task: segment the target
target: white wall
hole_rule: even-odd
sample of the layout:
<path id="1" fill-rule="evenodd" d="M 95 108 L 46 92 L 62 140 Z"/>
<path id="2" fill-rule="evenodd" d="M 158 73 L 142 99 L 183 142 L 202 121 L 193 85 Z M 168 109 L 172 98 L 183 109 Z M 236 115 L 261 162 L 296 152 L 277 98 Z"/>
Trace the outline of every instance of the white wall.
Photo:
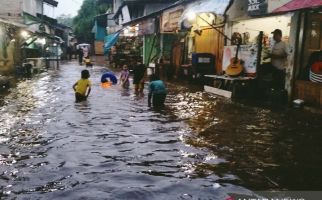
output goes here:
<path id="1" fill-rule="evenodd" d="M 120 14 L 120 24 L 121 24 L 131 21 L 131 19 L 129 11 L 128 6 L 124 6 L 122 9 L 122 17 Z"/>
<path id="2" fill-rule="evenodd" d="M 45 15 L 52 18 L 56 18 L 56 15 L 55 11 L 57 10 L 54 10 L 58 8 L 51 6 L 50 6 L 46 4 L 44 4 L 44 15 Z"/>
<path id="3" fill-rule="evenodd" d="M 233 25 L 231 30 L 231 34 L 235 32 L 243 33 L 247 32 L 250 33 L 250 42 L 255 42 L 257 35 L 258 37 L 259 31 L 262 31 L 270 37 L 273 35 L 270 33 L 276 29 L 280 29 L 282 30 L 284 39 L 289 36 L 290 32 L 290 24 L 292 15 L 288 14 L 286 15 L 282 15 L 269 17 L 253 19 L 240 21 L 238 22 L 233 22 Z"/>
<path id="4" fill-rule="evenodd" d="M 42 1 L 40 0 L 23 0 L 23 11 L 29 14 L 36 16 L 37 13 L 42 13 Z"/>
<path id="5" fill-rule="evenodd" d="M 13 21 L 22 23 L 22 19 L 21 15 L 22 11 L 22 1 L 24 0 L 0 0 L 0 18 Z"/>

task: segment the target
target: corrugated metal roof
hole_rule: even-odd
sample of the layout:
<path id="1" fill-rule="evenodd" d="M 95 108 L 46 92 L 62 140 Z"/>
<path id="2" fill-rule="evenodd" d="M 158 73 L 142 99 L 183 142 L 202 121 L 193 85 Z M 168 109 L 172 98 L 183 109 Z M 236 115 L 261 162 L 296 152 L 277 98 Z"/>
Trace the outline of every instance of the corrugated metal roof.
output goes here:
<path id="1" fill-rule="evenodd" d="M 308 8 L 318 7 L 322 6 L 322 0 L 292 0 L 284 5 L 272 11 L 275 13 L 276 12 L 284 12 L 296 10 Z"/>
<path id="2" fill-rule="evenodd" d="M 57 7 L 58 3 L 57 1 L 53 0 L 43 0 L 43 2 L 51 5 Z"/>
<path id="3" fill-rule="evenodd" d="M 195 0 L 182 0 L 178 1 L 171 5 L 165 8 L 159 10 L 150 14 L 134 19 L 129 22 L 127 22 L 121 25 L 125 26 L 135 23 L 139 22 L 140 21 L 148 18 L 153 17 L 160 14 L 161 12 L 162 14 L 162 12 L 175 7 L 182 4 L 187 3 L 194 1 Z"/>
<path id="4" fill-rule="evenodd" d="M 159 3 L 172 3 L 177 4 L 175 3 L 183 1 L 181 0 L 124 0 L 121 6 L 116 10 L 114 18 L 120 14 L 123 7 L 130 4 L 131 5 L 136 4 L 134 5 L 141 4 L 145 4 L 150 3 L 148 4 Z"/>

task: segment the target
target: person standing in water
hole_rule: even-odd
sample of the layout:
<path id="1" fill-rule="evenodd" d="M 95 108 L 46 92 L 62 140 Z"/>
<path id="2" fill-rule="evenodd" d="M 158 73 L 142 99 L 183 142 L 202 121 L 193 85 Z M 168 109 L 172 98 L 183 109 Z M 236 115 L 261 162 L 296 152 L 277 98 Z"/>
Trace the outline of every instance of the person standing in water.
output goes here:
<path id="1" fill-rule="evenodd" d="M 127 65 L 123 65 L 123 69 L 121 73 L 120 79 L 120 83 L 121 85 L 124 89 L 128 89 L 130 84 L 129 81 L 129 73 L 130 75 L 128 68 L 128 66 Z"/>
<path id="2" fill-rule="evenodd" d="M 148 97 L 148 105 L 150 108 L 151 104 L 151 99 L 153 107 L 163 107 L 167 94 L 167 92 L 166 87 L 164 83 L 157 75 L 154 74 L 150 76 L 149 90 Z"/>
<path id="3" fill-rule="evenodd" d="M 79 46 L 77 50 L 78 54 L 78 57 L 79 65 L 82 65 L 83 61 L 83 55 L 84 57 L 83 49 L 80 47 Z"/>
<path id="4" fill-rule="evenodd" d="M 143 93 L 144 85 L 144 78 L 146 69 L 145 65 L 141 62 L 140 61 L 134 66 L 133 73 L 133 82 L 135 90 L 135 94 Z"/>
<path id="5" fill-rule="evenodd" d="M 81 73 L 81 79 L 76 82 L 73 86 L 73 88 L 75 92 L 75 96 L 76 102 L 79 102 L 86 101 L 91 91 L 91 83 L 89 79 L 90 75 L 89 71 L 87 70 L 83 70 Z"/>

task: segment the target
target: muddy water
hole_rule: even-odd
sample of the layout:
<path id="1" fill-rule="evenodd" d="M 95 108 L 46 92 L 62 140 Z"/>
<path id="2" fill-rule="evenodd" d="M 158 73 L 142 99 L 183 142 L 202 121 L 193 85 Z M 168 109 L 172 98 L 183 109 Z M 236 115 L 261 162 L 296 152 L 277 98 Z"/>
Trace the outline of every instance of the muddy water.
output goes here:
<path id="1" fill-rule="evenodd" d="M 83 68 L 72 63 L 63 65 L 60 70 L 43 73 L 29 80 L 22 80 L 6 95 L 1 97 L 0 118 L 0 198 L 6 199 L 227 199 L 230 193 L 250 194 L 254 190 L 321 190 L 322 174 L 320 167 L 322 160 L 321 116 L 289 109 L 274 110 L 252 107 L 217 98 L 173 83 L 168 85 L 169 93 L 165 109 L 157 111 L 147 108 L 147 95 L 139 96 L 134 95 L 132 90 L 122 90 L 118 85 L 104 90 L 99 85 L 100 77 L 104 69 L 100 67 L 89 68 L 93 85 L 92 94 L 87 102 L 74 103 L 74 96 L 71 86 L 78 79 Z"/>

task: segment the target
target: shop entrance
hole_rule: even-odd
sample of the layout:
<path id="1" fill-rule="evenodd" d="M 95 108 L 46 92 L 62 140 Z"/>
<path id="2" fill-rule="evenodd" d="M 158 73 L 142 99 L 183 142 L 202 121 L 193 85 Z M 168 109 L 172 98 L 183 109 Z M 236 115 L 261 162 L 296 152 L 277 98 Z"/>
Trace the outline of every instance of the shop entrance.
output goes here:
<path id="1" fill-rule="evenodd" d="M 314 13 L 309 13 L 306 19 L 306 24 L 304 30 L 304 40 L 302 58 L 301 65 L 299 68 L 299 72 L 297 76 L 297 80 L 295 81 L 294 94 L 295 99 L 303 99 L 306 105 L 321 107 L 322 105 L 322 12 L 316 12 Z"/>

